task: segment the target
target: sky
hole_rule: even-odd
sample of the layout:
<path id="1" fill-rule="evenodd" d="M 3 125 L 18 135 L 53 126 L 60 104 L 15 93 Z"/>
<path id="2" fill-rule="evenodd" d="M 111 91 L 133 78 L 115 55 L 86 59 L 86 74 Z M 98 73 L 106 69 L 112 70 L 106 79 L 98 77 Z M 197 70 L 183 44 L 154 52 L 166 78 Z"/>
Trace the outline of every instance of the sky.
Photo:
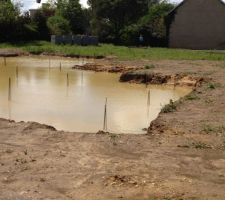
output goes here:
<path id="1" fill-rule="evenodd" d="M 15 2 L 19 1 L 24 5 L 22 9 L 23 10 L 28 10 L 32 8 L 32 9 L 35 8 L 39 7 L 41 5 L 37 3 L 36 4 L 36 0 L 14 0 Z M 82 5 L 82 6 L 87 7 L 87 0 L 80 0 L 80 1 Z M 173 2 L 178 3 L 182 1 L 183 0 L 170 0 L 170 2 Z M 42 0 L 42 3 L 46 2 L 48 0 Z"/>
<path id="2" fill-rule="evenodd" d="M 27 10 L 40 7 L 41 4 L 36 3 L 36 0 L 13 0 L 16 2 L 21 2 L 23 5 L 22 10 Z M 87 0 L 80 0 L 80 1 L 82 5 L 82 6 L 87 7 Z M 43 0 L 40 2 L 44 3 L 48 1 L 47 0 Z"/>

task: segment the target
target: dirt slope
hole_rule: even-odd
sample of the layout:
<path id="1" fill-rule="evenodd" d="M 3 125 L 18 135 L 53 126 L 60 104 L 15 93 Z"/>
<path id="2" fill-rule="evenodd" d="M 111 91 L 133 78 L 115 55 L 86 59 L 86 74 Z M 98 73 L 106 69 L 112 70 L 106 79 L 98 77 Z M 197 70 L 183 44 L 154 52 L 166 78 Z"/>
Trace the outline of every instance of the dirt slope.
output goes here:
<path id="1" fill-rule="evenodd" d="M 194 76 L 203 77 L 206 81 L 190 95 L 181 101 L 174 112 L 161 113 L 151 126 L 147 135 L 125 135 L 70 133 L 55 131 L 53 128 L 35 123 L 17 123 L 0 119 L 0 200 L 7 200 L 51 200 L 55 199 L 60 200 L 97 200 L 116 199 L 137 200 L 200 199 L 225 200 L 225 87 L 225 63 L 221 62 L 195 61 L 147 61 L 129 62 L 125 61 L 119 63 L 126 66 L 137 66 L 154 65 L 149 71 L 164 74 L 175 74 L 184 73 Z M 118 65 L 118 61 L 103 61 L 112 63 Z"/>

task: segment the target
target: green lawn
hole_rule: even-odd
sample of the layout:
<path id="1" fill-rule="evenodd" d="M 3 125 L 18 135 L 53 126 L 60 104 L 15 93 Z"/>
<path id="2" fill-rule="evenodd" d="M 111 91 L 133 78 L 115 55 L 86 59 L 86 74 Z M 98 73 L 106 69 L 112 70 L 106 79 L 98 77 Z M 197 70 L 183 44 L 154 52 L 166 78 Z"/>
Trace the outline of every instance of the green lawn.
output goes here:
<path id="1" fill-rule="evenodd" d="M 28 52 L 35 54 L 39 54 L 45 52 L 50 53 L 54 53 L 63 54 L 69 56 L 73 56 L 77 55 L 84 56 L 115 56 L 123 60 L 151 59 L 160 60 L 164 59 L 175 60 L 216 60 L 225 61 L 225 52 L 212 51 L 208 51 L 200 50 L 202 51 L 190 50 L 179 49 L 159 48 L 131 48 L 122 46 L 118 46 L 107 44 L 102 44 L 99 46 L 91 46 L 59 45 L 55 45 L 48 42 L 40 41 L 35 42 L 19 44 L 12 44 L 4 43 L 0 44 L 0 48 L 19 48 Z"/>

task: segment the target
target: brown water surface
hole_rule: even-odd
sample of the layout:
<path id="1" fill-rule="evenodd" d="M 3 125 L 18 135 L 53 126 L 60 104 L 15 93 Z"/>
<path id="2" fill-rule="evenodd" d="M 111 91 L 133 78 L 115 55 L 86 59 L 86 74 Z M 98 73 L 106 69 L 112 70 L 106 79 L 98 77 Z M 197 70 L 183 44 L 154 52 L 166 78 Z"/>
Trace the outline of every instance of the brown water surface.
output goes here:
<path id="1" fill-rule="evenodd" d="M 119 133 L 143 133 L 142 129 L 148 127 L 151 121 L 155 119 L 163 106 L 168 103 L 171 99 L 175 101 L 192 91 L 188 88 L 176 88 L 165 86 L 146 86 L 137 84 L 119 83 L 119 74 L 103 73 L 97 73 L 88 71 L 72 70 L 71 67 L 84 61 L 66 58 L 28 57 L 19 57 L 17 58 L 7 58 L 6 67 L 3 59 L 0 60 L 0 117 L 5 118 L 9 118 L 18 121 L 34 121 L 51 125 L 58 129 L 79 132 L 96 132 L 103 129 L 104 107 L 106 97 L 108 98 L 107 115 L 107 121 L 108 131 Z M 8 100 L 9 77 L 12 83 L 11 101 Z M 150 89 L 150 107 L 148 104 L 148 93 Z M 69 82 L 67 82 L 67 73 L 69 78 Z M 60 70 L 60 64 L 61 62 L 62 70 Z"/>

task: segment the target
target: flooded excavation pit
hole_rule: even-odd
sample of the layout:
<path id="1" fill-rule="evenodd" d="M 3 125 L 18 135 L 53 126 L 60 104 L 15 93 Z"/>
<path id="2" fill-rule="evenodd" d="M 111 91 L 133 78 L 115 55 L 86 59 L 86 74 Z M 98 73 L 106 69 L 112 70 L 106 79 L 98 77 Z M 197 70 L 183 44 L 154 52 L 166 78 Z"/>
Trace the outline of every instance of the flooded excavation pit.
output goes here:
<path id="1" fill-rule="evenodd" d="M 72 67 L 83 62 L 75 59 L 51 57 L 53 58 L 41 57 L 17 57 L 15 58 L 7 58 L 6 63 L 2 60 L 0 63 L 0 118 L 7 118 L 18 121 L 33 121 L 50 125 L 59 130 L 63 130 L 75 132 L 96 132 L 103 129 L 105 106 L 105 100 L 107 96 L 107 127 L 109 132 L 118 133 L 144 133 L 143 128 L 147 128 L 152 120 L 156 118 L 164 105 L 169 103 L 170 99 L 176 100 L 188 94 L 191 90 L 190 88 L 176 88 L 165 86 L 146 86 L 141 84 L 119 83 L 119 74 L 115 74 L 102 72 L 97 73 L 89 71 L 73 70 Z"/>

